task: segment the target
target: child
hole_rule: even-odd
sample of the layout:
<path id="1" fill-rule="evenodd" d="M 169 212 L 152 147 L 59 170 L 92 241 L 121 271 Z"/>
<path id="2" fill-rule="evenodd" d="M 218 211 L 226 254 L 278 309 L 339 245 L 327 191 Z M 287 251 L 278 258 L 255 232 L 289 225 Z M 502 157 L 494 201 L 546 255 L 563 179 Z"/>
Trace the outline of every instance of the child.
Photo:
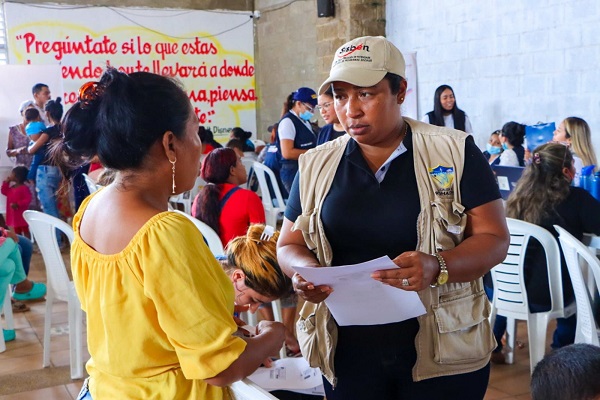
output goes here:
<path id="1" fill-rule="evenodd" d="M 24 211 L 27 210 L 32 198 L 30 188 L 24 184 L 27 179 L 28 169 L 23 166 L 17 166 L 12 170 L 10 175 L 3 181 L 0 192 L 7 197 L 6 218 L 6 223 L 15 233 L 23 235 L 30 239 L 28 225 L 23 216 Z"/>
<path id="2" fill-rule="evenodd" d="M 36 141 L 40 136 L 41 132 L 46 128 L 45 124 L 42 121 L 40 114 L 38 110 L 34 108 L 27 108 L 24 113 L 24 118 L 26 125 L 25 130 L 28 137 L 32 142 Z"/>

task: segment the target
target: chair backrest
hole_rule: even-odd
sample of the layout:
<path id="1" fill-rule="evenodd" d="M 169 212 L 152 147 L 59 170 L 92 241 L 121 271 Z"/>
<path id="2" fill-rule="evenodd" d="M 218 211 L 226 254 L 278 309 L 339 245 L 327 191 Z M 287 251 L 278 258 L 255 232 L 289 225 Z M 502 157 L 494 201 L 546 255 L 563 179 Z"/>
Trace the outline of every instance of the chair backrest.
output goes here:
<path id="1" fill-rule="evenodd" d="M 584 277 L 581 265 L 581 261 L 585 261 L 593 275 L 596 283 L 595 292 L 600 285 L 600 262 L 594 253 L 592 253 L 589 248 L 563 228 L 559 226 L 555 225 L 555 229 L 559 232 L 559 239 L 565 258 L 575 295 L 577 307 L 577 325 L 575 339 L 575 343 L 587 343 L 599 346 L 598 332 L 593 313 L 592 306 L 594 302 L 595 293 L 590 293 Z"/>
<path id="2" fill-rule="evenodd" d="M 494 287 L 494 305 L 498 310 L 498 314 L 519 319 L 526 319 L 529 312 L 523 269 L 527 246 L 531 238 L 535 238 L 542 246 L 545 252 L 547 264 L 551 301 L 550 318 L 564 317 L 564 310 L 559 246 L 554 236 L 547 230 L 537 225 L 511 218 L 506 218 L 510 236 L 510 245 L 506 259 L 491 270 Z"/>
<path id="3" fill-rule="evenodd" d="M 26 210 L 23 215 L 29 226 L 31 232 L 40 249 L 46 269 L 48 286 L 53 290 L 57 299 L 64 301 L 68 301 L 69 295 L 70 281 L 57 240 L 56 229 L 66 235 L 70 243 L 73 243 L 74 233 L 72 227 L 64 221 L 45 213 L 31 210 Z"/>
<path id="4" fill-rule="evenodd" d="M 194 217 L 179 210 L 174 211 L 183 215 L 187 218 L 194 223 L 194 224 L 202 234 L 208 243 L 209 248 L 214 256 L 224 255 L 224 248 L 219 236 L 210 226 Z"/>
<path id="5" fill-rule="evenodd" d="M 275 175 L 271 169 L 262 163 L 254 162 L 253 167 L 258 180 L 262 197 L 262 201 L 267 217 L 267 224 L 273 226 L 277 226 L 277 216 L 285 211 L 285 202 L 282 195 Z M 273 199 L 267 180 L 269 180 L 275 197 Z"/>
<path id="6" fill-rule="evenodd" d="M 168 201 L 172 204 L 175 209 L 175 204 L 182 204 L 184 209 L 183 211 L 188 214 L 191 214 L 191 208 L 193 200 L 192 194 L 191 191 L 187 191 L 177 195 L 171 196 Z"/>
<path id="7" fill-rule="evenodd" d="M 251 173 L 253 173 L 253 165 L 255 161 L 256 163 L 256 157 L 249 157 L 245 156 L 241 158 L 241 161 L 245 168 L 247 176 L 247 181 L 245 184 L 239 185 L 244 188 L 249 188 L 248 185 L 250 183 Z"/>
<path id="8" fill-rule="evenodd" d="M 98 190 L 98 186 L 97 183 L 86 174 L 84 173 L 82 173 L 82 175 L 85 181 L 87 187 L 91 195 L 91 193 L 93 193 Z"/>

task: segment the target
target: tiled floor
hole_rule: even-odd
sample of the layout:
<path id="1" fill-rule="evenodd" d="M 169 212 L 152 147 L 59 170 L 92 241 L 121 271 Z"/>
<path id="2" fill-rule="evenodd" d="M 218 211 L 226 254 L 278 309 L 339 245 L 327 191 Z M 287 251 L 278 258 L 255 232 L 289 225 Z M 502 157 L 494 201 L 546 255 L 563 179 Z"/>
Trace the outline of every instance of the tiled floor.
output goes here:
<path id="1" fill-rule="evenodd" d="M 45 302 L 29 302 L 31 310 L 27 312 L 14 314 L 17 340 L 7 343 L 7 351 L 0 354 L 0 377 L 21 372 L 37 370 L 41 369 L 42 363 L 42 342 Z M 525 344 L 525 348 L 516 350 L 514 365 L 492 365 L 491 379 L 485 400 L 530 400 L 529 385 L 530 381 L 526 326 L 520 323 L 517 338 Z M 51 367 L 69 366 L 69 350 L 67 329 L 67 312 L 66 303 L 59 303 L 54 306 L 51 346 Z M 36 390 L 22 392 L 15 394 L 0 396 L 0 400 L 31 400 L 35 399 L 56 400 L 74 400 L 82 384 L 80 380 L 68 383 Z M 45 273 L 40 254 L 36 252 L 33 257 L 30 276 L 34 281 L 45 281 Z M 90 357 L 86 350 L 84 358 Z M 553 329 L 552 325 L 549 330 Z"/>

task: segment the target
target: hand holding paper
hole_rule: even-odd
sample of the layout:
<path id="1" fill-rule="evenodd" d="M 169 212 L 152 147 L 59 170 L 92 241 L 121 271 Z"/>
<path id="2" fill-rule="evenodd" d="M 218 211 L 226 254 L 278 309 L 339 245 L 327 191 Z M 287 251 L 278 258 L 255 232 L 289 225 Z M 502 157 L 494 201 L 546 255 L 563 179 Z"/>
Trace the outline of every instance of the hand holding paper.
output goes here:
<path id="1" fill-rule="evenodd" d="M 339 325 L 343 326 L 354 325 L 370 325 L 383 324 L 403 321 L 424 314 L 425 309 L 416 292 L 409 292 L 386 285 L 372 278 L 371 275 L 374 271 L 398 268 L 388 256 L 362 263 L 353 265 L 324 268 L 298 267 L 293 267 L 304 279 L 316 285 L 325 285 L 334 289 L 324 301 Z"/>

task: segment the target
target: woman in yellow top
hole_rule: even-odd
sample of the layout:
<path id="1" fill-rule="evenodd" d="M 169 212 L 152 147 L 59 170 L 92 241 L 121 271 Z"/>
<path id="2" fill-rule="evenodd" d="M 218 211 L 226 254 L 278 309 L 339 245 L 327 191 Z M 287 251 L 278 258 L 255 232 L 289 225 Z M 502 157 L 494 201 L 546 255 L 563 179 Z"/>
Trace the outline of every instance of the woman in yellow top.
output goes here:
<path id="1" fill-rule="evenodd" d="M 62 160 L 63 168 L 74 167 L 98 155 L 103 165 L 117 171 L 114 182 L 85 200 L 74 219 L 75 239 L 71 249 L 71 262 L 76 290 L 83 309 L 88 314 L 88 348 L 91 355 L 87 368 L 90 377 L 82 389 L 81 397 L 95 399 L 229 399 L 226 386 L 252 373 L 268 356 L 277 352 L 284 340 L 284 327 L 278 323 L 260 322 L 257 337 L 243 338 L 234 335 L 238 328 L 233 318 L 234 290 L 227 277 L 204 243 L 199 232 L 187 218 L 168 210 L 168 197 L 192 189 L 200 164 L 201 142 L 197 134 L 198 122 L 184 90 L 171 79 L 148 73 L 125 74 L 109 68 L 98 82 L 87 83 L 80 88 L 79 101 L 68 111 L 64 121 L 64 139 L 55 150 L 55 158 Z"/>

